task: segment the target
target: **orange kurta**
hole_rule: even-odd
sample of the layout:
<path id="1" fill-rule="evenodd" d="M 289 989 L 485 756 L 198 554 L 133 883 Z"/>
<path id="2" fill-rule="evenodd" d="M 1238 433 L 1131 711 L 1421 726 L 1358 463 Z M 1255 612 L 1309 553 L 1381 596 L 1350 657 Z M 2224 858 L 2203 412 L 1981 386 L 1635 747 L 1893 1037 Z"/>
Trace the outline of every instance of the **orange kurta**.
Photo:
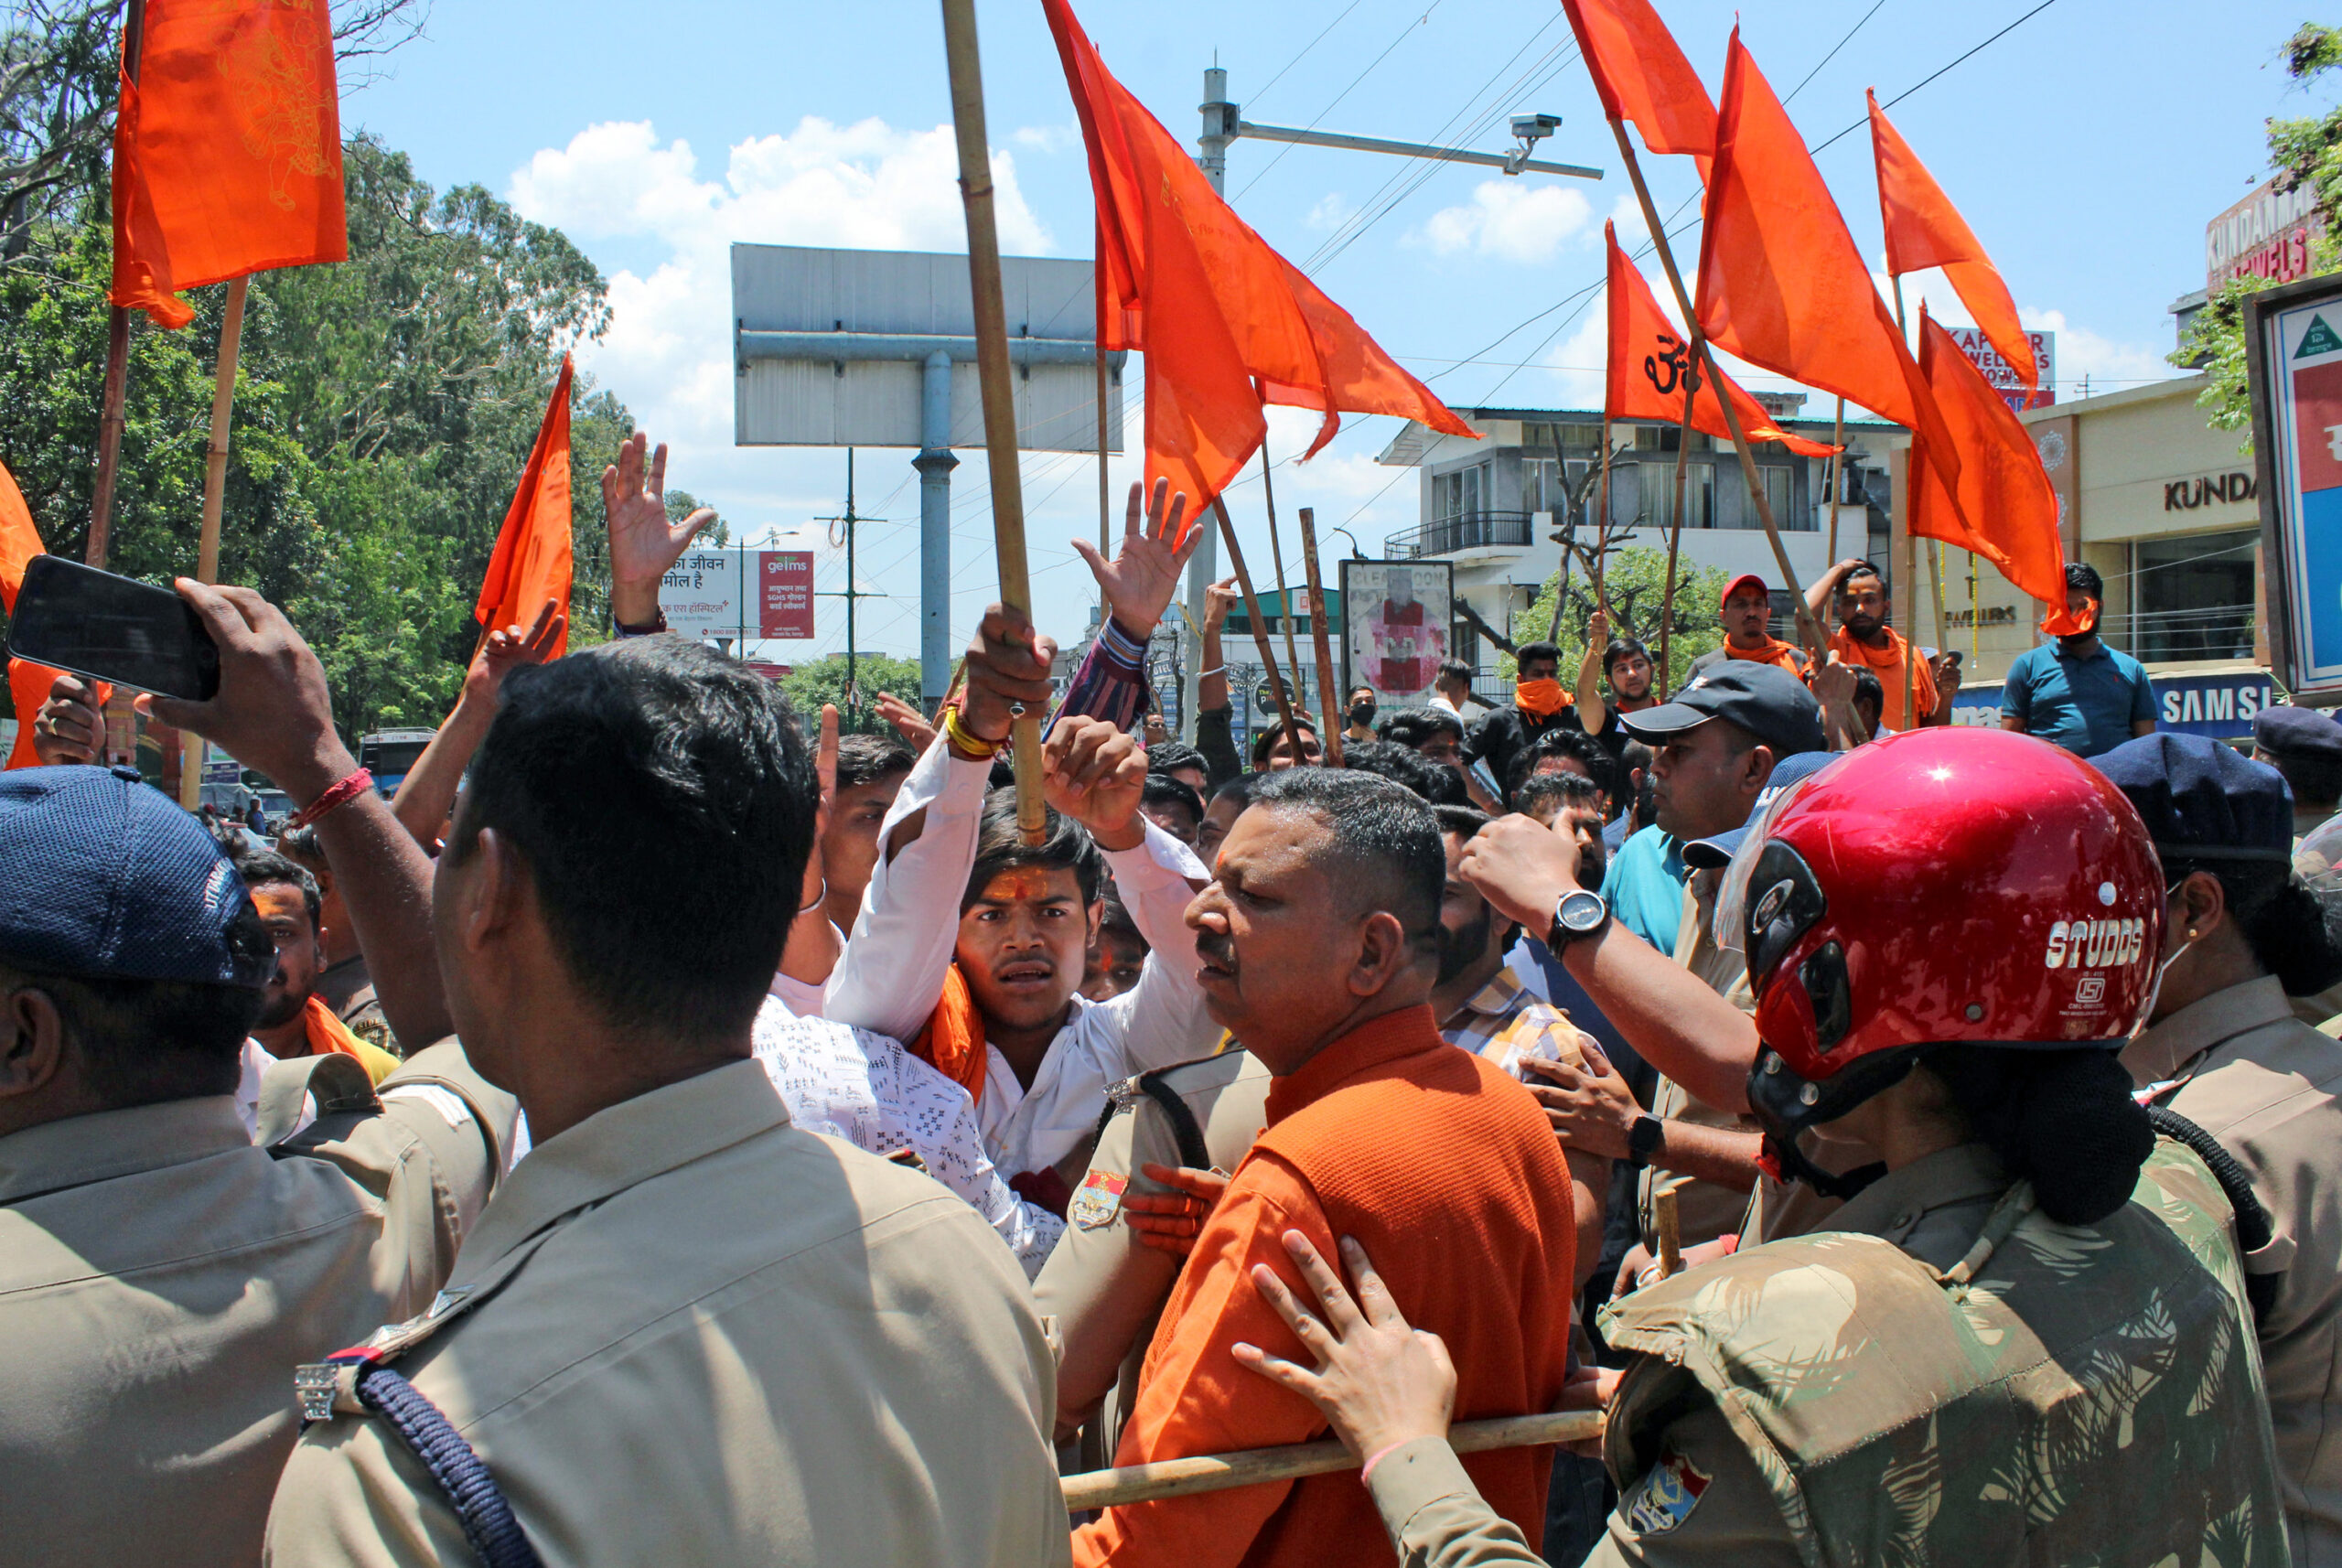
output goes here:
<path id="1" fill-rule="evenodd" d="M 1428 1006 L 1371 1019 L 1272 1087 L 1267 1127 L 1211 1214 L 1169 1301 L 1151 1347 L 1116 1465 L 1310 1441 L 1328 1432 L 1315 1407 L 1237 1364 L 1230 1348 L 1242 1340 L 1308 1364 L 1311 1359 L 1250 1283 L 1252 1266 L 1266 1262 L 1308 1300 L 1280 1240 L 1286 1229 L 1301 1230 L 1330 1259 L 1339 1234 L 1362 1242 L 1411 1324 L 1441 1335 L 1456 1364 L 1458 1420 L 1552 1409 L 1565 1374 L 1575 1230 L 1570 1180 L 1555 1141 L 1533 1099 L 1488 1062 L 1442 1041 Z M 1395 1557 L 1373 1504 L 1355 1471 L 1114 1509 L 1074 1536 L 1076 1563 L 1218 1568 L 1221 1565 L 1391 1564 Z M 1550 1448 L 1476 1455 L 1464 1462 L 1489 1505 L 1535 1540 L 1542 1532 Z"/>
<path id="2" fill-rule="evenodd" d="M 1907 639 L 1891 628 L 1885 628 L 1886 647 L 1875 649 L 1855 639 L 1842 627 L 1831 639 L 1829 651 L 1844 662 L 1869 666 L 1879 680 L 1885 692 L 1880 722 L 1885 728 L 1898 732 L 1910 728 L 1905 707 L 1905 660 L 1911 646 Z M 1939 700 L 1928 661 L 1917 659 L 1915 688 L 1918 710 L 1923 715 L 1933 716 Z"/>
<path id="3" fill-rule="evenodd" d="M 1801 650 L 1789 642 L 1767 637 L 1763 647 L 1756 650 L 1742 650 L 1727 639 L 1723 646 L 1727 658 L 1775 665 L 1802 681 L 1809 680 L 1806 658 Z"/>

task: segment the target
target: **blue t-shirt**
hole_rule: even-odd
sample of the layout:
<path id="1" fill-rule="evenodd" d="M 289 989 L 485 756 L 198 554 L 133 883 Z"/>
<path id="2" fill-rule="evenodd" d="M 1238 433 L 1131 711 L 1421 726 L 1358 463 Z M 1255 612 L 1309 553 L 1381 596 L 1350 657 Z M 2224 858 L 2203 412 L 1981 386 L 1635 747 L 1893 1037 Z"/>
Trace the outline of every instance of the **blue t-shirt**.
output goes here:
<path id="1" fill-rule="evenodd" d="M 1611 863 L 1601 891 L 1617 919 L 1663 953 L 1673 956 L 1681 922 L 1686 875 L 1680 842 L 1655 824 L 1632 834 Z"/>
<path id="2" fill-rule="evenodd" d="M 2019 718 L 2027 733 L 2086 757 L 2094 757 L 2133 739 L 2133 722 L 2156 720 L 2156 703 L 2149 677 L 2137 660 L 2100 642 L 2089 657 L 2071 657 L 2054 642 L 2034 647 L 2014 661 L 2004 685 L 2000 712 Z"/>

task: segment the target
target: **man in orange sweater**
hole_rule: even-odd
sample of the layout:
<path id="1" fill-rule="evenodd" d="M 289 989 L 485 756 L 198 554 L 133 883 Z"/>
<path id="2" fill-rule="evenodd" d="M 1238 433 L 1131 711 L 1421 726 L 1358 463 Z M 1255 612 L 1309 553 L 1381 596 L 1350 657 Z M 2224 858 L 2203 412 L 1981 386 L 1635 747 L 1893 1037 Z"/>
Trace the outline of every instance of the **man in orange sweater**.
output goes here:
<path id="1" fill-rule="evenodd" d="M 1566 1373 L 1574 1226 L 1570 1178 L 1546 1120 L 1528 1092 L 1486 1060 L 1443 1042 L 1430 1008 L 1445 862 L 1437 822 L 1418 798 L 1374 776 L 1305 768 L 1276 775 L 1258 789 L 1222 843 L 1214 880 L 1189 908 L 1209 1008 L 1274 1074 L 1265 1129 L 1208 1219 L 1153 1339 L 1117 1465 L 1301 1442 L 1326 1434 L 1327 1423 L 1306 1401 L 1244 1370 L 1232 1352 L 1239 1343 L 1311 1359 L 1252 1284 L 1258 1267 L 1295 1278 L 1283 1237 L 1298 1231 L 1330 1257 L 1345 1234 L 1364 1243 L 1410 1323 L 1439 1333 L 1456 1359 L 1459 1420 L 1553 1409 Z M 1075 1535 L 1076 1563 L 1176 1567 L 1391 1563 L 1390 1541 L 1356 1472 L 1116 1508 Z M 1533 1536 L 1542 1530 L 1550 1449 L 1520 1449 L 1474 1456 L 1466 1465 L 1496 1509 Z"/>

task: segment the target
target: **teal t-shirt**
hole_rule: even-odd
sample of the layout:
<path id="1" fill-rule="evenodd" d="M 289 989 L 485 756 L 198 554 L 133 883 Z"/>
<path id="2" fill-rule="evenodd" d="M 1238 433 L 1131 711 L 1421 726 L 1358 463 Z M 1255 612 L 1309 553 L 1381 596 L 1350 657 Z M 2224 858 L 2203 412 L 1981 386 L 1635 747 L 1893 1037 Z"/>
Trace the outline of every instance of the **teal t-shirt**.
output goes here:
<path id="1" fill-rule="evenodd" d="M 1617 919 L 1663 953 L 1673 956 L 1681 923 L 1686 875 L 1680 842 L 1655 824 L 1631 834 L 1610 865 L 1601 891 Z"/>
<path id="2" fill-rule="evenodd" d="M 2088 758 L 2132 740 L 2134 722 L 2155 722 L 2158 713 L 2150 678 L 2137 660 L 2100 642 L 2090 658 L 2073 658 L 2054 642 L 2029 649 L 2014 662 L 2004 683 L 2001 713 L 2019 719 L 2027 733 Z"/>

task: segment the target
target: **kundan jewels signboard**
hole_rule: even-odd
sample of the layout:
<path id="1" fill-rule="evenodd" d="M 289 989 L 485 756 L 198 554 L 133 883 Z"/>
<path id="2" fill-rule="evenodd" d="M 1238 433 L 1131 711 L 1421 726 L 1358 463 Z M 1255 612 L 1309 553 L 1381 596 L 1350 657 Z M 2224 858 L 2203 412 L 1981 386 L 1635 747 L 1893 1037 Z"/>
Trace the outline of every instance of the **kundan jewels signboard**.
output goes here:
<path id="1" fill-rule="evenodd" d="M 1347 613 L 1343 650 L 1344 693 L 1361 685 L 1374 689 L 1379 700 L 1389 705 L 1419 705 L 1428 701 L 1438 665 L 1449 656 L 1454 568 L 1448 562 L 1346 560 L 1340 564 L 1340 587 Z"/>

